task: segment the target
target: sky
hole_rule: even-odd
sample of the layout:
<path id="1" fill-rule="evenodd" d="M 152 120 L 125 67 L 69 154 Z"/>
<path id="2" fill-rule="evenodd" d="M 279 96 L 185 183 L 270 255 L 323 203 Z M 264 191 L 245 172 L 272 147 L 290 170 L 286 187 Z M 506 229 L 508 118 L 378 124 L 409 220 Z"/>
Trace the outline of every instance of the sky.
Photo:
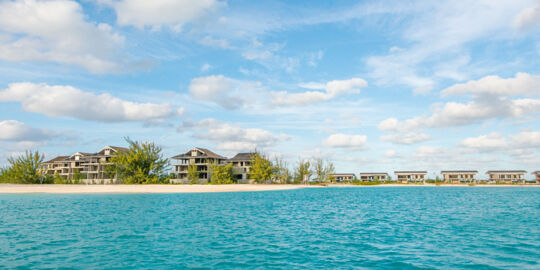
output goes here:
<path id="1" fill-rule="evenodd" d="M 193 147 L 203 147 L 228 157 L 255 149 L 287 160 L 291 169 L 301 159 L 323 158 L 332 161 L 339 173 L 408 170 L 427 170 L 432 178 L 442 170 L 470 169 L 479 171 L 482 178 L 485 171 L 507 169 L 540 170 L 540 1 L 519 0 L 503 1 L 330 1 L 120 0 L 74 1 L 0 0 L 0 164 L 6 164 L 6 158 L 37 148 L 49 158 L 81 152 L 95 152 L 107 145 L 126 146 L 125 137 L 140 141 L 152 141 L 162 146 L 167 157 L 186 152 Z"/>

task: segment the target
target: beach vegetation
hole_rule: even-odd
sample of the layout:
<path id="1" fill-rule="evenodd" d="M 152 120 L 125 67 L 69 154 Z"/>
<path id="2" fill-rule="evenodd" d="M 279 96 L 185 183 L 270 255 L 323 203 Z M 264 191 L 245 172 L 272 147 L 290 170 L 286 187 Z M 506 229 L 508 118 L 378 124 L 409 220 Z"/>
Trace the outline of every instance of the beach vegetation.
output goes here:
<path id="1" fill-rule="evenodd" d="M 273 175 L 274 170 L 274 166 L 270 160 L 265 154 L 256 151 L 250 156 L 251 160 L 250 178 L 254 180 L 257 183 L 265 183 L 271 180 Z"/>
<path id="2" fill-rule="evenodd" d="M 306 160 L 300 159 L 297 164 L 294 174 L 294 184 L 299 184 L 303 183 L 307 184 L 309 183 L 309 179 L 311 176 L 313 172 L 311 168 L 311 164 L 310 161 Z M 307 178 L 307 182 L 305 181 Z"/>
<path id="3" fill-rule="evenodd" d="M 289 169 L 287 161 L 286 161 L 281 157 L 275 157 L 275 159 L 273 165 L 273 175 L 274 175 L 273 179 L 278 183 L 284 184 L 289 183 L 290 183 L 292 179 L 292 175 L 290 170 Z"/>
<path id="4" fill-rule="evenodd" d="M 326 161 L 322 158 L 318 158 L 317 160 L 316 158 L 314 165 L 315 181 L 319 183 L 327 183 L 332 182 L 332 176 L 335 172 L 335 168 L 332 162 Z"/>
<path id="5" fill-rule="evenodd" d="M 124 138 L 129 145 L 129 150 L 124 152 L 120 152 L 109 161 L 113 164 L 106 167 L 107 174 L 116 176 L 118 183 L 125 184 L 148 184 L 167 183 L 169 180 L 167 173 L 167 168 L 169 167 L 169 163 L 168 159 L 163 157 L 162 151 L 161 147 L 152 142 L 143 142 L 133 141 L 128 138 Z"/>
<path id="6" fill-rule="evenodd" d="M 50 179 L 44 177 L 40 170 L 40 166 L 44 159 L 44 155 L 36 151 L 31 150 L 27 150 L 25 153 L 17 157 L 9 157 L 7 160 L 9 165 L 0 171 L 0 182 L 5 183 L 30 184 L 46 184 Z"/>
<path id="7" fill-rule="evenodd" d="M 190 184 L 200 184 L 200 180 L 199 176 L 200 176 L 196 165 L 191 164 L 191 165 L 188 166 L 188 172 L 187 177 Z"/>
<path id="8" fill-rule="evenodd" d="M 210 166 L 210 174 L 211 172 L 210 180 L 210 184 L 233 184 L 234 182 L 233 168 L 233 164 L 231 163 L 224 165 L 220 165 L 216 163 L 212 163 Z"/>

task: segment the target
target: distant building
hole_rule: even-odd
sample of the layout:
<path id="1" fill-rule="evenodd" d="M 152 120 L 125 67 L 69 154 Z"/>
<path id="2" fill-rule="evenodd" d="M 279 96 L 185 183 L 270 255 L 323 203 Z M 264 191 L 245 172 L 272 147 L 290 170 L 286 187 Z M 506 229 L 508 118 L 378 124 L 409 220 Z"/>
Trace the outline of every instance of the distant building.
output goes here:
<path id="1" fill-rule="evenodd" d="M 487 171 L 486 173 L 489 177 L 489 179 L 491 183 L 512 184 L 521 184 L 525 183 L 525 179 L 524 176 L 527 172 L 523 170 L 508 170 L 506 171 L 502 170 L 500 171 Z"/>
<path id="2" fill-rule="evenodd" d="M 332 174 L 331 176 L 333 180 L 333 182 L 338 183 L 352 183 L 355 177 L 355 174 L 353 173 L 340 173 L 336 174 Z"/>
<path id="3" fill-rule="evenodd" d="M 110 165 L 110 159 L 120 153 L 130 151 L 127 148 L 111 146 L 106 146 L 97 153 L 88 153 L 78 152 L 70 156 L 59 156 L 48 161 L 42 163 L 41 168 L 42 173 L 49 176 L 53 176 L 57 175 L 67 180 L 73 181 L 80 177 L 79 181 L 86 184 L 108 184 L 115 183 L 117 179 L 115 175 L 108 175 L 105 170 L 106 166 Z"/>
<path id="4" fill-rule="evenodd" d="M 397 181 L 401 183 L 418 182 L 424 182 L 425 180 L 425 175 L 427 175 L 427 171 L 395 171 L 394 173 L 397 177 Z"/>
<path id="5" fill-rule="evenodd" d="M 386 181 L 390 178 L 389 177 L 388 173 L 380 172 L 376 172 L 374 173 L 360 173 L 359 175 L 359 179 L 360 181 L 369 182 L 380 181 L 378 182 Z"/>
<path id="6" fill-rule="evenodd" d="M 188 170 L 190 166 L 194 166 L 198 174 L 198 182 L 202 184 L 209 182 L 209 168 L 211 164 L 222 165 L 226 163 L 227 159 L 226 157 L 217 154 L 207 149 L 195 147 L 185 153 L 174 156 L 170 159 L 177 160 L 177 164 L 173 164 L 173 170 L 172 174 L 176 177 L 170 180 L 174 183 L 189 183 L 191 179 L 188 179 Z"/>
<path id="7" fill-rule="evenodd" d="M 233 167 L 233 173 L 236 183 L 252 183 L 253 179 L 250 178 L 249 174 L 251 167 L 251 158 L 254 153 L 237 153 L 234 157 L 227 160 L 227 163 L 232 163 Z"/>
<path id="8" fill-rule="evenodd" d="M 457 184 L 462 183 L 471 183 L 475 182 L 475 176 L 478 172 L 479 171 L 471 170 L 455 170 L 451 171 L 440 171 L 443 176 L 444 182 L 449 183 Z"/>
<path id="9" fill-rule="evenodd" d="M 535 171 L 531 173 L 535 176 L 535 180 L 536 184 L 540 184 L 540 171 Z"/>

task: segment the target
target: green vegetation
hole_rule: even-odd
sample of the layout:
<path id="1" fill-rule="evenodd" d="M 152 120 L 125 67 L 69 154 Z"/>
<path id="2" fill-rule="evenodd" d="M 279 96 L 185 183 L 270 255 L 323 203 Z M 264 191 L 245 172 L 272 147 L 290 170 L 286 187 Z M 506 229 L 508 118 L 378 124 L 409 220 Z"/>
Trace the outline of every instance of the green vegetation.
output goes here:
<path id="1" fill-rule="evenodd" d="M 293 184 L 299 184 L 304 183 L 304 181 L 307 177 L 308 181 L 306 184 L 309 183 L 309 179 L 312 174 L 311 166 L 311 162 L 301 159 L 298 162 L 296 169 L 295 167 L 294 180 Z"/>
<path id="2" fill-rule="evenodd" d="M 164 158 L 163 159 L 162 148 L 156 145 L 152 142 L 141 142 L 133 141 L 128 138 L 125 138 L 129 145 L 129 151 L 123 152 L 119 152 L 118 155 L 110 159 L 112 164 L 105 169 L 108 175 L 117 175 L 118 183 L 129 184 L 145 184 L 168 183 L 168 176 L 166 172 L 169 165 L 168 159 Z"/>
<path id="3" fill-rule="evenodd" d="M 18 157 L 17 158 L 11 157 L 8 158 L 8 163 L 9 165 L 5 168 L 0 169 L 0 183 L 34 184 L 43 184 L 52 183 L 51 178 L 44 177 L 40 171 L 40 167 L 42 162 L 45 156 L 37 151 L 26 151 L 25 154 Z"/>
<path id="4" fill-rule="evenodd" d="M 189 165 L 188 168 L 188 173 L 187 177 L 189 181 L 190 184 L 200 184 L 199 173 L 197 170 L 197 166 L 195 165 Z"/>
<path id="5" fill-rule="evenodd" d="M 234 182 L 233 167 L 232 163 L 230 163 L 226 165 L 220 165 L 213 163 L 215 164 L 211 164 L 211 172 L 210 183 L 213 184 L 233 184 Z"/>
<path id="6" fill-rule="evenodd" d="M 315 160 L 314 168 L 315 178 L 316 176 L 315 181 L 318 183 L 328 183 L 333 181 L 332 176 L 332 174 L 335 174 L 335 169 L 333 163 L 326 161 L 321 158 L 319 158 Z"/>
<path id="7" fill-rule="evenodd" d="M 279 183 L 283 184 L 290 183 L 292 179 L 292 176 L 287 163 L 283 158 L 277 157 L 276 157 L 273 166 L 274 164 L 273 169 L 274 179 Z"/>
<path id="8" fill-rule="evenodd" d="M 257 151 L 251 155 L 251 162 L 250 177 L 255 180 L 256 183 L 264 183 L 271 180 L 273 175 L 274 169 L 272 162 L 268 158 L 265 154 L 262 154 Z"/>

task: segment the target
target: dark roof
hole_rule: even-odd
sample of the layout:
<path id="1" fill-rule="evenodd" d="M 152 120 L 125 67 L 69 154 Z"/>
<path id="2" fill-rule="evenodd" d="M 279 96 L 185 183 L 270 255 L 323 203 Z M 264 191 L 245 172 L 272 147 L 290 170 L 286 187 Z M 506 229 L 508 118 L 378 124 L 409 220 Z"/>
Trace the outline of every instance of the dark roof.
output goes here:
<path id="1" fill-rule="evenodd" d="M 191 154 L 190 154 L 193 149 L 198 150 L 204 153 L 204 155 L 202 156 L 197 156 L 197 158 L 203 158 L 207 157 L 219 159 L 227 159 L 227 158 L 217 154 L 207 149 L 203 148 L 196 147 L 183 154 L 180 154 L 172 157 L 172 159 L 178 159 L 188 157 L 192 157 Z"/>
<path id="2" fill-rule="evenodd" d="M 524 170 L 489 170 L 491 171 L 487 171 L 486 174 L 493 173 L 528 173 Z"/>
<path id="3" fill-rule="evenodd" d="M 476 170 L 447 170 L 445 171 L 441 171 L 441 173 L 458 173 L 462 172 L 469 173 L 478 173 L 478 171 Z"/>
<path id="4" fill-rule="evenodd" d="M 110 146 L 109 147 L 117 151 L 118 152 L 128 152 L 129 150 L 129 148 L 122 147 Z"/>
<path id="5" fill-rule="evenodd" d="M 394 171 L 394 173 L 423 173 L 427 174 L 427 171 Z"/>
<path id="6" fill-rule="evenodd" d="M 353 176 L 356 174 L 352 173 L 334 173 L 336 174 L 331 174 L 332 176 L 341 175 L 353 175 Z"/>
<path id="7" fill-rule="evenodd" d="M 247 161 L 251 160 L 251 156 L 256 153 L 239 153 L 234 156 L 234 157 L 229 159 L 228 161 Z"/>
<path id="8" fill-rule="evenodd" d="M 67 158 L 69 158 L 69 156 L 58 156 L 48 161 L 42 163 L 53 163 L 58 161 L 62 161 L 66 159 Z"/>
<path id="9" fill-rule="evenodd" d="M 363 175 L 370 174 L 368 175 L 381 174 L 388 175 L 388 173 L 384 172 L 366 172 L 362 173 L 358 173 L 361 175 Z"/>

